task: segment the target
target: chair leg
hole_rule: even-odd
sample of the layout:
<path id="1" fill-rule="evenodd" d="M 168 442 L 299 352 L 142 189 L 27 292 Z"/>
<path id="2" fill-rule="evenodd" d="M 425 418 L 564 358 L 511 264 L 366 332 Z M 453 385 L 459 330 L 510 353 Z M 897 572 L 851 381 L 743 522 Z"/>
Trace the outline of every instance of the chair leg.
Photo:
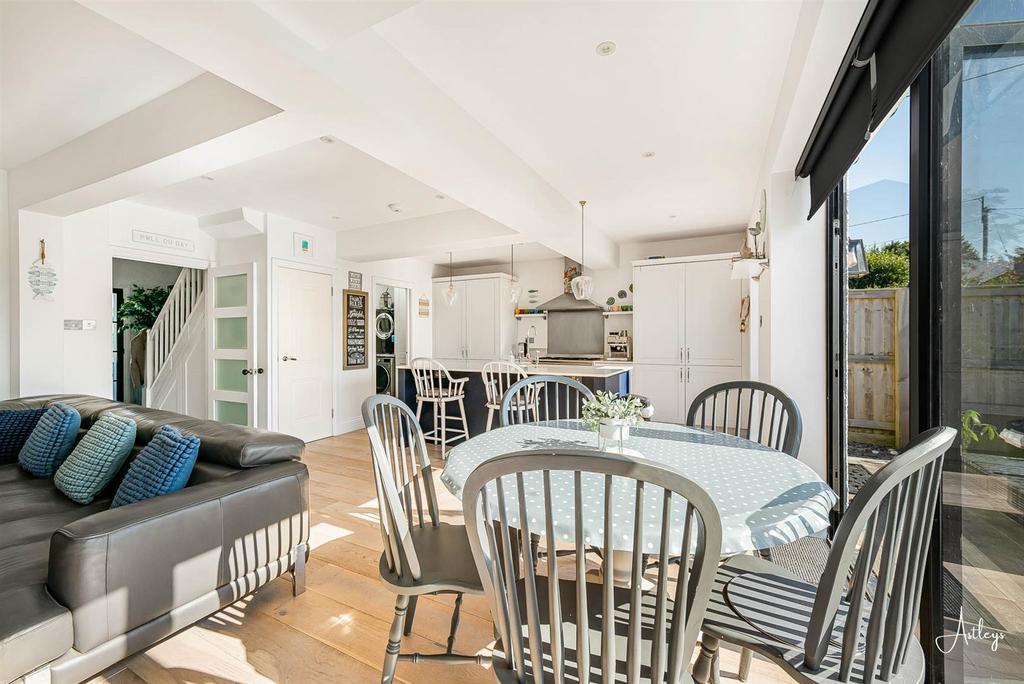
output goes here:
<path id="1" fill-rule="evenodd" d="M 488 432 L 492 429 L 492 425 L 494 409 L 489 407 L 488 408 L 488 412 L 487 416 L 486 429 Z"/>
<path id="2" fill-rule="evenodd" d="M 464 399 L 460 398 L 458 402 L 461 418 L 463 433 L 463 441 L 467 440 L 469 439 L 467 418 L 464 403 Z"/>
<path id="3" fill-rule="evenodd" d="M 453 652 L 456 632 L 460 621 L 460 613 L 463 600 L 463 593 L 457 593 L 451 620 L 450 633 L 447 642 L 447 646 L 446 653 L 450 656 Z"/>
<path id="4" fill-rule="evenodd" d="M 693 667 L 693 677 L 695 681 L 704 684 L 717 682 L 716 672 L 718 665 L 718 658 L 719 640 L 703 631 L 701 635 L 699 656 Z"/>
<path id="5" fill-rule="evenodd" d="M 738 671 L 738 676 L 739 680 L 744 682 L 748 680 L 752 661 L 753 653 L 750 649 L 742 648 Z"/>
<path id="6" fill-rule="evenodd" d="M 441 451 L 443 459 L 447 454 L 447 402 L 443 400 L 440 404 L 440 411 L 441 419 L 440 423 L 441 427 Z"/>
<path id="7" fill-rule="evenodd" d="M 410 597 L 406 595 L 399 595 L 396 601 L 394 617 L 389 634 L 382 671 L 381 684 L 389 684 L 393 682 L 398 660 L 403 629 Z"/>
<path id="8" fill-rule="evenodd" d="M 296 549 L 296 559 L 291 571 L 292 577 L 292 586 L 293 596 L 297 597 L 305 592 L 306 558 L 308 548 L 306 544 L 299 544 Z"/>
<path id="9" fill-rule="evenodd" d="M 405 622 L 403 634 L 406 636 L 410 635 L 412 631 L 417 606 L 418 598 L 417 596 L 411 596 L 410 598 L 409 605 Z"/>

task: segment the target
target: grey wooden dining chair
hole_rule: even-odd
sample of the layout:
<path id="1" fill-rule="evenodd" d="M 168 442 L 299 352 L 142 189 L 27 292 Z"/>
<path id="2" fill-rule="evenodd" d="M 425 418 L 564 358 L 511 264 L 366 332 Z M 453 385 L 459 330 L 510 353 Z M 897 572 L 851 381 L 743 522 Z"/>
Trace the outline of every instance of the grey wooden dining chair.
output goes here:
<path id="1" fill-rule="evenodd" d="M 802 435 L 802 419 L 796 403 L 782 390 L 772 385 L 754 381 L 733 381 L 712 386 L 698 394 L 689 406 L 686 425 L 740 436 L 796 457 L 799 451 Z"/>
<path id="2" fill-rule="evenodd" d="M 694 482 L 653 462 L 593 451 L 544 449 L 510 454 L 481 463 L 468 478 L 463 495 L 464 515 L 472 549 L 496 629 L 497 641 L 491 655 L 495 674 L 500 682 L 688 682 L 688 666 L 710 594 L 721 547 L 722 530 L 719 512 L 709 495 Z M 604 572 L 601 583 L 587 582 L 585 563 L 577 563 L 572 578 L 561 578 L 555 554 L 548 554 L 546 563 L 534 571 L 534 558 L 525 558 L 523 577 L 516 577 L 512 544 L 519 535 L 542 534 L 552 546 L 559 526 L 558 541 L 573 545 L 579 559 L 591 543 L 602 546 L 605 559 L 613 557 L 613 539 L 632 533 L 630 585 L 616 586 L 611 570 Z M 662 571 L 651 589 L 644 589 L 642 557 L 649 543 L 662 552 L 694 549 L 692 564 L 682 564 L 675 580 Z M 573 519 L 554 521 L 552 503 L 555 496 L 573 501 Z M 632 506 L 625 512 L 614 505 L 613 489 L 632 493 Z M 589 527 L 601 530 L 600 539 L 585 539 L 584 520 Z"/>
<path id="3" fill-rule="evenodd" d="M 760 653 L 783 668 L 799 683 L 850 682 L 869 684 L 875 681 L 919 683 L 924 680 L 924 655 L 915 633 L 933 517 L 940 492 L 943 458 L 957 434 L 953 428 L 941 427 L 924 432 L 906 451 L 879 469 L 858 493 L 840 522 L 823 575 L 817 584 L 806 582 L 772 562 L 750 556 L 737 556 L 725 562 L 719 570 L 704 626 L 701 653 L 693 674 L 700 681 L 717 680 L 718 643 L 723 640 Z"/>
<path id="4" fill-rule="evenodd" d="M 482 594 L 482 587 L 475 566 L 464 526 L 441 523 L 424 435 L 412 411 L 399 399 L 384 395 L 374 395 L 363 401 L 362 412 L 370 443 L 384 550 L 379 563 L 380 578 L 398 595 L 382 672 L 382 682 L 391 682 L 399 660 L 483 664 L 483 657 L 456 655 L 453 649 L 464 593 Z M 400 654 L 401 637 L 411 633 L 418 595 L 447 593 L 456 595 L 445 654 Z"/>
<path id="5" fill-rule="evenodd" d="M 507 390 L 516 382 L 528 377 L 526 371 L 519 365 L 510 361 L 492 361 L 484 364 L 482 371 L 482 377 L 485 388 L 486 398 L 487 417 L 485 431 L 491 430 L 495 413 L 500 413 L 502 400 Z M 533 404 L 530 397 L 526 397 L 528 408 L 532 408 Z"/>
<path id="6" fill-rule="evenodd" d="M 583 402 L 594 397 L 592 391 L 577 380 L 561 376 L 547 375 L 536 375 L 521 380 L 509 387 L 502 398 L 501 409 L 501 426 L 543 421 L 575 419 L 581 418 Z"/>

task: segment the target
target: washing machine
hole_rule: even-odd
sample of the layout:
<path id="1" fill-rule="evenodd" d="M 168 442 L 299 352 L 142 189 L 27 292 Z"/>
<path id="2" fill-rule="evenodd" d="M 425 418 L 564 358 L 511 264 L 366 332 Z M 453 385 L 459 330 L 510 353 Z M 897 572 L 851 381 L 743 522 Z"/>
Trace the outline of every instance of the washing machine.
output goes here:
<path id="1" fill-rule="evenodd" d="M 393 309 L 377 309 L 374 325 L 375 333 L 376 353 L 379 355 L 394 355 L 395 351 L 395 322 Z"/>
<path id="2" fill-rule="evenodd" d="M 394 355 L 377 355 L 376 360 L 376 393 L 397 396 L 396 385 L 397 378 L 396 363 Z"/>

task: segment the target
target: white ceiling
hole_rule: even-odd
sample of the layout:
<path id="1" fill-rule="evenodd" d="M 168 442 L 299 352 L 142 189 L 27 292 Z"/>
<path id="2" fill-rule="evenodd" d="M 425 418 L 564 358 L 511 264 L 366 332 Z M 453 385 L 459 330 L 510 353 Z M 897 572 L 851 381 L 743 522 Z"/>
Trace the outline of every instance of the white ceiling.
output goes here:
<path id="1" fill-rule="evenodd" d="M 197 66 L 165 50 L 74 2 L 66 1 L 16 1 L 2 0 L 0 8 L 0 168 L 12 169 L 66 143 L 175 88 L 203 73 Z"/>
<path id="2" fill-rule="evenodd" d="M 507 273 L 510 262 L 510 246 L 502 245 L 466 250 L 460 250 L 452 252 L 452 262 L 455 268 L 463 268 L 489 266 L 494 266 Z M 516 263 L 563 257 L 559 253 L 538 243 L 524 243 L 515 245 L 515 255 Z M 447 252 L 430 254 L 420 259 L 439 266 L 447 266 L 449 262 L 449 256 Z"/>
<path id="3" fill-rule="evenodd" d="M 316 139 L 224 169 L 212 170 L 206 175 L 214 179 L 196 178 L 135 197 L 133 201 L 198 217 L 240 207 L 244 207 L 288 217 L 330 229 L 343 230 L 431 215 L 461 209 L 461 204 L 416 180 L 332 137 L 332 144 Z M 387 205 L 398 203 L 402 212 L 393 212 Z"/>
<path id="4" fill-rule="evenodd" d="M 577 3 L 421 3 L 378 24 L 374 29 L 457 103 L 571 201 L 587 198 L 589 215 L 611 238 L 621 241 L 734 228 L 746 222 L 763 158 L 801 3 L 781 0 L 773 2 Z M 610 39 L 618 48 L 612 56 L 597 56 L 595 46 Z"/>

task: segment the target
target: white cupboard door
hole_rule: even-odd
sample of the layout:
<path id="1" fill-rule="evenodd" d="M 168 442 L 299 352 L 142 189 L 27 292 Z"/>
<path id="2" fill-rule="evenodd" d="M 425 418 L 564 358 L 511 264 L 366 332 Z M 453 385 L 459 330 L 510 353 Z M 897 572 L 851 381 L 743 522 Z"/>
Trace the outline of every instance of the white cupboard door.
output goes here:
<path id="1" fill-rule="evenodd" d="M 685 416 L 681 400 L 684 394 L 684 387 L 682 383 L 682 368 L 678 366 L 645 364 L 637 364 L 633 366 L 631 382 L 632 390 L 650 400 L 654 410 L 652 421 L 682 423 Z"/>
<path id="2" fill-rule="evenodd" d="M 685 397 L 681 413 L 685 421 L 692 403 L 701 392 L 717 384 L 741 380 L 742 368 L 726 366 L 691 366 L 684 369 L 685 379 Z M 716 420 L 715 428 L 719 429 L 723 426 L 725 413 L 720 403 L 715 412 Z M 735 415 L 733 404 L 735 392 L 731 396 L 728 412 L 731 417 Z M 698 425 L 700 421 L 700 414 L 697 415 Z M 710 423 L 710 410 L 707 418 Z"/>
<path id="3" fill-rule="evenodd" d="M 206 295 L 209 360 L 208 378 L 212 385 L 208 394 L 208 416 L 217 421 L 244 426 L 254 427 L 256 423 L 257 401 L 257 374 L 264 371 L 256 367 L 256 302 L 255 263 L 210 268 L 207 273 L 208 291 Z"/>
<path id="4" fill-rule="evenodd" d="M 277 430 L 309 442 L 333 435 L 333 332 L 332 277 L 327 274 L 283 267 L 275 271 L 278 280 L 277 329 Z"/>
<path id="5" fill-rule="evenodd" d="M 698 366 L 740 366 L 742 362 L 741 351 L 741 335 L 739 331 L 741 298 L 741 281 L 731 279 L 731 263 L 727 259 L 714 261 L 694 262 L 685 264 L 684 308 L 685 312 L 685 363 Z"/>
<path id="6" fill-rule="evenodd" d="M 683 362 L 683 350 L 681 310 L 684 296 L 683 264 L 663 264 L 637 267 L 634 282 L 634 333 L 635 341 L 634 360 L 639 363 L 678 364 Z"/>
<path id="7" fill-rule="evenodd" d="M 455 282 L 454 286 L 458 294 L 457 298 L 453 305 L 449 306 L 444 296 L 449 284 L 438 282 L 433 284 L 433 357 L 439 359 L 460 359 L 464 357 L 464 318 L 463 314 L 466 300 L 465 282 Z"/>
<path id="8" fill-rule="evenodd" d="M 465 293 L 465 357 L 469 359 L 482 360 L 493 360 L 499 358 L 499 315 L 500 311 L 499 296 L 499 279 L 489 278 L 464 281 Z"/>

